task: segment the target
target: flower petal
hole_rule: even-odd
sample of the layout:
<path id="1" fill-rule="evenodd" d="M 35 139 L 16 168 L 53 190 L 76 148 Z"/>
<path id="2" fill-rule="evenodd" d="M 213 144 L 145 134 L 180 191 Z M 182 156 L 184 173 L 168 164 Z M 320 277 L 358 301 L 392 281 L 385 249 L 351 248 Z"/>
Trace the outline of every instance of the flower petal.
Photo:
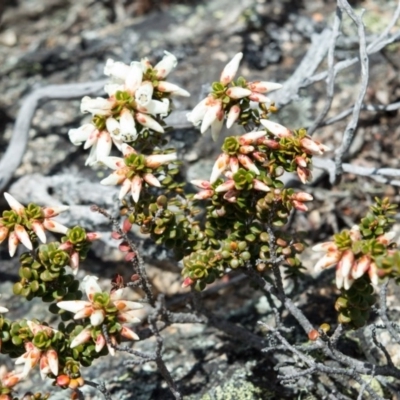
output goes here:
<path id="1" fill-rule="evenodd" d="M 69 301 L 61 301 L 57 303 L 56 302 L 57 308 L 58 307 L 64 310 L 74 313 L 74 314 L 82 310 L 86 307 L 92 306 L 91 305 L 91 303 L 87 301 L 79 300 L 73 300 Z"/>
<path id="2" fill-rule="evenodd" d="M 241 60 L 244 54 L 240 52 L 235 55 L 232 59 L 224 68 L 221 74 L 220 78 L 220 82 L 225 86 L 233 80 L 236 74 Z"/>

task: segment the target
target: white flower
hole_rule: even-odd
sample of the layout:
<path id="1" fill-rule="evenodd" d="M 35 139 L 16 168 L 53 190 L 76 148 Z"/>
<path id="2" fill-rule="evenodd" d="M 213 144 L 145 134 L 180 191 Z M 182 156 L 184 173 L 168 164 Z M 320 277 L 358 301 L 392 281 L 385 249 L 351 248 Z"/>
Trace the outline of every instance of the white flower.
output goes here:
<path id="1" fill-rule="evenodd" d="M 135 202 L 138 202 L 144 180 L 149 186 L 159 187 L 162 185 L 159 181 L 152 173 L 136 171 L 133 168 L 126 165 L 123 158 L 117 157 L 106 157 L 101 161 L 108 167 L 115 170 L 112 174 L 105 178 L 100 183 L 104 185 L 122 185 L 119 195 L 121 201 L 130 190 L 132 198 Z M 166 164 L 177 159 L 176 153 L 164 154 L 150 155 L 145 157 L 145 166 L 150 168 L 155 169 L 164 164 Z M 121 149 L 125 158 L 132 154 L 136 154 L 136 151 L 130 146 L 126 144 L 123 144 Z"/>
<path id="2" fill-rule="evenodd" d="M 154 69 L 157 73 L 157 78 L 160 79 L 165 78 L 172 70 L 172 69 L 176 67 L 177 63 L 177 58 L 172 54 L 167 51 L 164 51 L 165 56 L 163 58 L 154 68 Z"/>
<path id="3" fill-rule="evenodd" d="M 106 116 L 111 115 L 111 110 L 115 105 L 115 99 L 106 99 L 99 97 L 93 99 L 88 96 L 84 96 L 81 101 L 81 113 L 90 113 L 94 115 L 101 115 Z"/>
<path id="4" fill-rule="evenodd" d="M 65 301 L 58 302 L 57 305 L 61 309 L 75 313 L 74 319 L 90 318 L 91 326 L 98 326 L 102 324 L 106 316 L 104 305 L 97 301 L 96 296 L 98 294 L 104 294 L 97 282 L 98 278 L 94 276 L 87 276 L 83 279 L 82 288 L 86 293 L 88 301 L 79 300 Z M 105 306 L 114 305 L 118 311 L 117 318 L 122 322 L 139 322 L 138 318 L 132 316 L 131 311 L 142 308 L 142 304 L 121 299 L 123 288 L 109 294 L 110 300 Z"/>
<path id="5" fill-rule="evenodd" d="M 262 94 L 266 92 L 279 89 L 282 85 L 269 82 L 259 81 L 246 83 L 242 81 L 233 82 L 243 55 L 242 53 L 237 53 L 222 71 L 219 84 L 213 85 L 213 92 L 206 98 L 196 105 L 192 112 L 187 115 L 188 120 L 196 126 L 201 125 L 201 133 L 204 133 L 210 126 L 213 139 L 216 140 L 222 128 L 225 115 L 227 116 L 227 129 L 231 128 L 234 123 L 239 119 L 242 111 L 247 111 L 253 108 L 255 103 L 265 103 L 269 106 L 272 101 Z"/>
<path id="6" fill-rule="evenodd" d="M 65 234 L 69 228 L 51 219 L 60 213 L 67 210 L 70 207 L 64 206 L 60 206 L 58 207 L 41 207 L 41 218 L 29 219 L 30 225 L 26 226 L 17 223 L 11 228 L 8 226 L 3 225 L 3 218 L 0 218 L 0 243 L 4 241 L 8 236 L 8 243 L 9 253 L 12 258 L 14 256 L 20 242 L 31 251 L 33 247 L 28 231 L 31 229 L 44 244 L 46 240 L 45 230 Z M 11 208 L 14 212 L 21 216 L 25 215 L 25 207 L 12 196 L 8 193 L 4 193 L 4 197 Z"/>

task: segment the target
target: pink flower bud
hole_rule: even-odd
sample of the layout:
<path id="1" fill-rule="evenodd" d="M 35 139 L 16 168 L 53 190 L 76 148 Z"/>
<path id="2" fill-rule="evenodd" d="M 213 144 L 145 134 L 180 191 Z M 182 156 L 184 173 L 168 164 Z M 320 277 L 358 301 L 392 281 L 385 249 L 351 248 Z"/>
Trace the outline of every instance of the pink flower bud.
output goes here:
<path id="1" fill-rule="evenodd" d="M 146 157 L 146 166 L 154 169 L 164 164 L 168 164 L 169 162 L 174 161 L 178 158 L 176 153 L 169 153 L 167 154 L 159 154 L 151 155 Z"/>
<path id="2" fill-rule="evenodd" d="M 121 335 L 126 338 L 130 340 L 140 340 L 139 336 L 132 330 L 125 326 L 122 326 L 122 328 L 120 332 Z"/>
<path id="3" fill-rule="evenodd" d="M 262 140 L 260 144 L 264 144 L 265 145 L 269 148 L 275 150 L 279 149 L 280 148 L 280 144 L 274 140 L 265 138 L 265 139 Z"/>
<path id="4" fill-rule="evenodd" d="M 253 172 L 257 175 L 258 175 L 261 173 L 253 162 L 249 157 L 245 155 L 239 154 L 237 157 L 240 163 L 243 166 L 247 169 Z"/>
<path id="5" fill-rule="evenodd" d="M 193 284 L 194 282 L 195 281 L 188 277 L 186 278 L 185 278 L 182 284 L 182 288 L 185 288 Z"/>
<path id="6" fill-rule="evenodd" d="M 10 193 L 5 192 L 4 195 L 5 198 L 7 202 L 13 211 L 20 215 L 24 212 L 25 208 L 22 204 L 17 201 L 14 197 L 9 194 Z"/>
<path id="7" fill-rule="evenodd" d="M 27 249 L 32 250 L 33 248 L 31 240 L 30 241 L 28 233 L 22 225 L 16 224 L 15 223 L 14 230 L 14 231 L 18 239 Z"/>
<path id="8" fill-rule="evenodd" d="M 299 193 L 294 193 L 291 197 L 292 199 L 300 202 L 304 202 L 311 201 L 313 200 L 313 196 L 305 192 L 297 192 Z"/>
<path id="9" fill-rule="evenodd" d="M 214 190 L 203 190 L 195 194 L 193 198 L 199 200 L 204 200 L 210 198 L 214 195 Z"/>
<path id="10" fill-rule="evenodd" d="M 189 183 L 191 183 L 195 186 L 204 189 L 210 189 L 211 187 L 211 185 L 209 181 L 203 180 L 193 180 Z"/>
<path id="11" fill-rule="evenodd" d="M 211 184 L 215 183 L 215 182 L 221 174 L 228 166 L 229 165 L 230 157 L 228 154 L 223 153 L 218 156 L 218 157 L 213 167 L 212 174 L 211 172 L 210 182 Z"/>
<path id="12" fill-rule="evenodd" d="M 147 173 L 143 175 L 143 179 L 145 182 L 151 186 L 157 187 L 161 187 L 161 183 L 159 181 L 154 175 L 150 173 Z"/>
<path id="13" fill-rule="evenodd" d="M 266 159 L 266 155 L 264 153 L 260 152 L 253 152 L 252 157 L 256 160 L 262 163 L 265 162 Z"/>
<path id="14" fill-rule="evenodd" d="M 303 203 L 295 200 L 292 200 L 292 203 L 295 208 L 300 211 L 308 211 L 308 207 Z"/>
<path id="15" fill-rule="evenodd" d="M 147 114 L 139 113 L 139 112 L 135 114 L 135 116 L 136 120 L 142 125 L 160 133 L 164 133 L 164 129 L 163 128 L 158 122 L 148 115 Z"/>
<path id="16" fill-rule="evenodd" d="M 239 170 L 239 159 L 238 161 L 237 157 L 230 157 L 229 163 L 229 167 L 233 175 L 234 174 Z"/>
<path id="17" fill-rule="evenodd" d="M 142 179 L 140 176 L 136 175 L 132 180 L 131 187 L 131 192 L 132 198 L 135 203 L 137 203 L 139 199 L 141 190 L 142 188 Z"/>
<path id="18" fill-rule="evenodd" d="M 2 225 L 0 225 L 0 244 L 6 239 L 8 235 L 9 229 Z"/>
<path id="19" fill-rule="evenodd" d="M 237 86 L 229 88 L 226 92 L 226 95 L 230 97 L 232 99 L 242 99 L 242 98 L 250 96 L 252 92 L 248 89 Z"/>
<path id="20" fill-rule="evenodd" d="M 368 255 L 364 255 L 358 260 L 357 260 L 353 266 L 351 273 L 352 278 L 357 279 L 364 275 L 364 273 L 368 271 L 369 267 L 370 267 L 371 261 L 370 257 Z"/>
<path id="21" fill-rule="evenodd" d="M 162 92 L 171 93 L 171 95 L 177 95 L 185 97 L 189 97 L 190 93 L 187 91 L 181 88 L 177 85 L 164 81 L 160 81 L 157 87 L 158 90 Z"/>
<path id="22" fill-rule="evenodd" d="M 129 220 L 129 218 L 125 218 L 122 225 L 122 230 L 125 234 L 126 233 L 130 231 L 132 227 L 132 223 Z M 119 237 L 120 239 L 120 235 L 118 235 Z M 113 233 L 115 233 L 114 231 Z"/>
<path id="23" fill-rule="evenodd" d="M 227 181 L 218 186 L 215 190 L 215 192 L 219 193 L 222 192 L 226 192 L 234 188 L 235 186 L 235 182 L 232 180 L 227 180 Z"/>
<path id="24" fill-rule="evenodd" d="M 304 158 L 300 156 L 296 156 L 295 159 L 296 164 L 301 167 L 304 168 L 308 167 L 307 166 L 307 162 Z"/>
<path id="25" fill-rule="evenodd" d="M 86 235 L 88 241 L 92 242 L 93 241 L 100 239 L 102 235 L 98 232 L 88 232 Z"/>
<path id="26" fill-rule="evenodd" d="M 241 110 L 239 105 L 233 105 L 230 109 L 227 117 L 227 121 L 226 125 L 228 129 L 232 127 L 232 125 L 236 122 L 239 117 L 240 113 Z"/>
<path id="27" fill-rule="evenodd" d="M 341 252 L 339 251 L 330 251 L 320 259 L 317 263 L 314 268 L 318 271 L 318 270 L 325 269 L 331 267 L 336 264 L 337 264 L 341 257 Z"/>
<path id="28" fill-rule="evenodd" d="M 303 168 L 299 166 L 297 168 L 297 173 L 299 178 L 302 183 L 305 183 L 312 177 L 311 172 L 308 168 Z"/>
<path id="29" fill-rule="evenodd" d="M 279 124 L 266 119 L 261 119 L 260 122 L 267 130 L 276 136 L 280 138 L 287 137 L 291 137 L 293 136 L 289 129 Z"/>
<path id="30" fill-rule="evenodd" d="M 254 179 L 253 181 L 253 185 L 254 189 L 260 191 L 269 192 L 271 190 L 269 186 L 268 186 L 260 180 Z"/>
<path id="31" fill-rule="evenodd" d="M 243 135 L 238 138 L 240 144 L 243 145 L 249 145 L 255 143 L 258 139 L 265 138 L 266 132 L 264 131 L 252 131 Z"/>
<path id="32" fill-rule="evenodd" d="M 378 268 L 375 262 L 371 262 L 368 272 L 368 274 L 372 284 L 376 286 L 379 282 Z"/>
<path id="33" fill-rule="evenodd" d="M 269 92 L 280 89 L 282 85 L 278 83 L 269 82 L 265 81 L 256 81 L 252 82 L 249 82 L 247 85 L 250 90 L 260 93 L 264 93 Z"/>
<path id="34" fill-rule="evenodd" d="M 172 69 L 176 67 L 177 63 L 177 58 L 172 54 L 167 51 L 164 51 L 164 55 L 165 54 L 163 58 L 160 62 L 155 65 L 154 69 L 157 73 L 157 78 L 160 79 L 165 78 L 172 70 Z"/>
<path id="35" fill-rule="evenodd" d="M 343 277 L 344 276 L 348 276 L 350 273 L 355 259 L 354 254 L 351 249 L 348 249 L 344 251 L 340 260 L 337 267 L 339 269 L 341 269 Z"/>
<path id="36" fill-rule="evenodd" d="M 301 144 L 303 150 L 309 154 L 314 155 L 322 155 L 323 153 L 320 148 L 318 144 L 311 139 L 307 138 L 304 138 L 300 140 L 300 144 Z"/>
<path id="37" fill-rule="evenodd" d="M 267 105 L 269 105 L 271 104 L 271 100 L 266 96 L 262 94 L 255 92 L 253 92 L 248 96 L 251 101 L 252 101 L 260 103 L 267 103 Z"/>
<path id="38" fill-rule="evenodd" d="M 215 120 L 220 117 L 220 113 L 222 109 L 222 104 L 221 100 L 218 99 L 216 100 L 208 97 L 207 108 L 203 118 L 200 130 L 202 134 L 205 133 Z"/>
<path id="39" fill-rule="evenodd" d="M 254 146 L 248 145 L 244 145 L 239 148 L 240 153 L 243 154 L 247 154 L 251 153 L 255 150 Z"/>
<path id="40" fill-rule="evenodd" d="M 225 86 L 233 80 L 236 74 L 241 60 L 243 56 L 243 53 L 237 53 L 233 58 L 224 68 L 221 74 L 220 81 Z"/>
<path id="41" fill-rule="evenodd" d="M 237 197 L 239 193 L 237 190 L 229 190 L 228 193 L 227 191 L 223 197 L 223 198 L 229 202 L 234 203 L 238 202 L 237 201 Z"/>

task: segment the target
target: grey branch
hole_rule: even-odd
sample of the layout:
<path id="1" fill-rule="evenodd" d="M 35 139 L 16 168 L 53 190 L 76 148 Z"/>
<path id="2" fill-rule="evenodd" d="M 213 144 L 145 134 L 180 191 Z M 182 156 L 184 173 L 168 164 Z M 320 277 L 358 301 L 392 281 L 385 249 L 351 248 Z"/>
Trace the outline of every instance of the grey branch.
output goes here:
<path id="1" fill-rule="evenodd" d="M 5 153 L 0 162 L 0 191 L 6 186 L 12 177 L 13 173 L 17 169 L 21 162 L 27 146 L 29 130 L 36 110 L 41 103 L 51 100 L 69 100 L 84 97 L 82 96 L 98 93 L 104 85 L 105 81 L 99 81 L 76 84 L 54 85 L 50 85 L 36 90 L 30 94 L 24 99 L 16 120 L 11 140 Z"/>

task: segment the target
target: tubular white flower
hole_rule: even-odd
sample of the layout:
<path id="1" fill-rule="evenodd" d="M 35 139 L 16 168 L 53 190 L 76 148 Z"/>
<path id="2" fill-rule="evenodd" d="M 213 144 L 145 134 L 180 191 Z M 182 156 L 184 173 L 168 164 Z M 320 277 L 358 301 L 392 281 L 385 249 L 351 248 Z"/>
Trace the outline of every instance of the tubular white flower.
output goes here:
<path id="1" fill-rule="evenodd" d="M 31 240 L 30 241 L 28 233 L 26 230 L 22 225 L 16 224 L 15 223 L 14 230 L 14 231 L 18 239 L 27 249 L 32 250 L 33 248 L 33 246 Z"/>
<path id="2" fill-rule="evenodd" d="M 125 108 L 121 111 L 120 116 L 120 134 L 123 135 L 132 135 L 136 140 L 137 134 L 136 127 L 134 119 L 132 113 L 127 109 Z"/>
<path id="3" fill-rule="evenodd" d="M 121 131 L 120 124 L 115 118 L 111 117 L 110 117 L 106 119 L 106 128 L 109 133 L 113 136 L 115 137 L 119 137 Z"/>
<path id="4" fill-rule="evenodd" d="M 69 228 L 56 221 L 48 219 L 45 219 L 42 224 L 45 229 L 50 231 L 53 232 L 64 234 L 66 234 Z"/>
<path id="5" fill-rule="evenodd" d="M 238 118 L 241 110 L 239 105 L 233 105 L 230 109 L 227 117 L 227 121 L 226 125 L 228 129 L 231 128 Z"/>
<path id="6" fill-rule="evenodd" d="M 236 74 L 241 60 L 244 54 L 240 52 L 235 55 L 232 59 L 224 68 L 221 74 L 220 78 L 220 82 L 225 86 L 233 80 Z"/>
<path id="7" fill-rule="evenodd" d="M 115 105 L 115 101 L 111 99 L 106 99 L 99 97 L 93 99 L 88 96 L 84 96 L 81 101 L 81 113 L 90 113 L 94 115 L 101 115 L 106 116 L 111 115 L 111 110 Z"/>
<path id="8" fill-rule="evenodd" d="M 233 99 L 239 99 L 250 96 L 252 94 L 251 90 L 236 86 L 238 87 L 233 87 L 229 88 L 226 92 L 227 96 L 228 96 Z"/>
<path id="9" fill-rule="evenodd" d="M 217 117 L 213 122 L 211 125 L 211 135 L 214 141 L 216 141 L 218 138 L 222 129 L 224 121 L 224 113 L 222 109 L 221 109 L 217 115 Z"/>
<path id="10" fill-rule="evenodd" d="M 132 94 L 137 90 L 141 83 L 142 82 L 143 74 L 142 66 L 140 62 L 132 62 L 129 68 L 129 71 L 125 79 L 125 88 L 128 92 Z"/>
<path id="11" fill-rule="evenodd" d="M 155 100 L 151 100 L 145 107 L 141 106 L 137 108 L 139 112 L 154 115 L 167 115 L 167 114 L 169 110 L 169 101 L 168 99 L 164 99 L 161 101 Z"/>
<path id="12" fill-rule="evenodd" d="M 291 137 L 292 135 L 289 129 L 279 124 L 266 119 L 261 119 L 260 122 L 265 128 L 273 134 L 278 137 Z"/>
<path id="13" fill-rule="evenodd" d="M 91 339 L 91 328 L 89 327 L 85 328 L 73 339 L 73 340 L 70 345 L 71 349 L 72 348 L 76 347 L 87 342 Z"/>
<path id="14" fill-rule="evenodd" d="M 149 104 L 152 99 L 154 88 L 151 82 L 149 81 L 143 81 L 135 93 L 135 99 L 140 106 L 145 107 Z"/>
<path id="15" fill-rule="evenodd" d="M 131 180 L 127 179 L 126 178 L 123 182 L 118 196 L 119 200 L 122 200 L 129 191 L 130 191 L 131 187 Z"/>
<path id="16" fill-rule="evenodd" d="M 247 156 L 243 154 L 239 154 L 237 157 L 240 163 L 243 166 L 250 171 L 254 172 L 257 175 L 261 174 L 260 173 L 259 169 L 256 166 L 251 159 Z"/>
<path id="17" fill-rule="evenodd" d="M 269 82 L 265 81 L 256 81 L 252 82 L 249 82 L 247 85 L 250 90 L 256 92 L 261 93 L 265 93 L 274 91 L 279 89 L 282 88 L 282 85 L 278 83 Z"/>
<path id="18" fill-rule="evenodd" d="M 136 113 L 135 116 L 136 119 L 140 124 L 153 130 L 160 133 L 164 133 L 164 129 L 163 128 L 158 122 L 148 115 L 146 114 L 140 113 Z"/>
<path id="19" fill-rule="evenodd" d="M 142 178 L 139 176 L 137 175 L 132 179 L 131 184 L 131 193 L 133 201 L 137 203 L 139 199 L 142 187 Z"/>
<path id="20" fill-rule="evenodd" d="M 176 95 L 185 97 L 189 97 L 190 93 L 177 85 L 169 82 L 164 81 L 160 81 L 157 87 L 158 90 L 162 92 L 171 93 L 171 95 Z"/>
<path id="21" fill-rule="evenodd" d="M 199 102 L 191 112 L 187 114 L 187 119 L 188 121 L 193 123 L 195 126 L 199 125 L 204 117 L 204 116 L 208 109 L 207 104 L 209 100 L 209 97 L 208 97 Z"/>
<path id="22" fill-rule="evenodd" d="M 7 202 L 13 211 L 20 215 L 24 212 L 25 208 L 21 203 L 16 200 L 13 196 L 6 192 L 5 191 L 4 196 Z"/>
<path id="23" fill-rule="evenodd" d="M 144 181 L 148 183 L 150 185 L 156 187 L 161 187 L 161 183 L 159 181 L 154 175 L 150 173 L 147 173 L 143 175 L 143 177 Z"/>
<path id="24" fill-rule="evenodd" d="M 251 93 L 248 97 L 250 100 L 256 102 L 261 103 L 265 103 L 269 106 L 271 105 L 272 101 L 266 96 L 262 94 L 255 92 L 251 92 Z"/>
<path id="25" fill-rule="evenodd" d="M 208 106 L 203 118 L 201 126 L 201 130 L 200 128 L 202 134 L 206 132 L 207 130 L 211 125 L 217 118 L 222 108 L 222 103 L 220 100 L 216 100 L 212 99 L 209 98 Z"/>
<path id="26" fill-rule="evenodd" d="M 160 154 L 150 155 L 146 157 L 146 166 L 153 168 L 156 168 L 164 164 L 177 160 L 177 153 L 170 153 L 166 154 Z"/>
<path id="27" fill-rule="evenodd" d="M 90 124 L 85 124 L 80 127 L 76 129 L 70 129 L 68 133 L 70 141 L 75 145 L 80 145 L 84 142 L 88 140 L 89 136 L 95 134 L 96 131 L 97 133 L 97 128 L 92 124 L 88 123 Z"/>
<path id="28" fill-rule="evenodd" d="M 210 182 L 211 184 L 215 183 L 218 178 L 222 173 L 229 166 L 230 156 L 227 154 L 223 153 L 218 156 L 218 157 L 213 167 L 212 174 L 211 172 Z"/>
<path id="29" fill-rule="evenodd" d="M 176 67 L 177 63 L 177 58 L 172 54 L 167 51 L 164 51 L 165 56 L 163 58 L 160 62 L 155 65 L 154 69 L 157 73 L 157 78 L 160 79 L 165 78 L 172 70 L 172 69 Z"/>
<path id="30" fill-rule="evenodd" d="M 129 66 L 127 65 L 122 62 L 117 62 L 112 59 L 108 59 L 106 62 L 104 69 L 104 74 L 113 78 L 115 78 L 121 81 L 125 80 L 129 72 Z"/>

